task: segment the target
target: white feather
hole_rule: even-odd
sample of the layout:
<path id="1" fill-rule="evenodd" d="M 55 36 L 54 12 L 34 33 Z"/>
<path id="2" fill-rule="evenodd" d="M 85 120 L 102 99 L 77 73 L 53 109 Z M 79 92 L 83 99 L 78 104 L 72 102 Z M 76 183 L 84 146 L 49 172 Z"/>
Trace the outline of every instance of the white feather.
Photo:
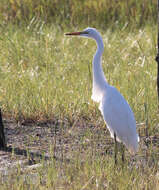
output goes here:
<path id="1" fill-rule="evenodd" d="M 106 80 L 103 71 L 101 63 L 101 59 L 103 51 L 104 51 L 104 47 L 101 35 L 100 34 L 96 29 L 92 28 L 88 28 L 81 32 L 69 33 L 66 35 L 79 35 L 85 37 L 92 38 L 96 41 L 97 45 L 97 50 L 94 56 L 93 61 L 93 82 L 92 95 L 91 97 L 94 101 L 99 103 L 99 108 L 103 116 L 112 138 L 114 138 L 114 134 L 116 134 L 117 140 L 125 145 L 130 152 L 130 153 L 134 154 L 137 152 L 138 148 L 138 143 L 139 139 L 138 135 L 136 131 L 136 123 L 133 112 L 132 111 L 129 105 L 122 95 L 121 95 L 117 89 L 109 85 Z"/>
<path id="2" fill-rule="evenodd" d="M 99 108 L 103 116 L 112 138 L 114 138 L 114 133 L 116 134 L 117 140 L 118 141 L 123 143 L 132 154 L 136 153 L 138 149 L 138 145 L 139 137 L 136 131 L 136 123 L 134 115 L 129 105 L 122 95 L 121 95 L 117 89 L 112 86 L 109 85 L 106 80 L 103 71 L 101 63 L 101 58 L 104 48 L 103 42 L 101 37 L 99 33 L 95 29 L 89 28 L 88 27 L 87 32 L 89 29 L 88 36 L 96 40 L 97 46 L 97 50 L 93 60 L 93 81 L 92 98 L 95 102 L 99 102 Z"/>

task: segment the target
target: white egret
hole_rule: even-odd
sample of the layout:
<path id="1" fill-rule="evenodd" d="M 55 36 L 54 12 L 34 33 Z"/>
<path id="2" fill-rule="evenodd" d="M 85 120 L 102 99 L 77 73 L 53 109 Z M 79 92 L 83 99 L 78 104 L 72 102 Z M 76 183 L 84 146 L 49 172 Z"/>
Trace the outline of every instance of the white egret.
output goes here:
<path id="1" fill-rule="evenodd" d="M 108 84 L 104 75 L 101 63 L 101 59 L 103 51 L 104 51 L 104 47 L 102 38 L 100 34 L 96 29 L 92 28 L 87 28 L 81 32 L 76 32 L 66 33 L 66 35 L 74 35 L 78 36 L 91 38 L 95 40 L 97 44 L 97 50 L 94 56 L 93 61 L 93 82 L 92 97 L 91 97 L 94 101 L 99 103 L 99 109 L 104 118 L 106 124 L 110 132 L 111 136 L 111 137 L 115 139 L 115 163 L 116 161 L 116 150 L 117 152 L 116 140 L 123 143 L 127 148 L 131 154 L 135 154 L 137 152 L 138 148 L 138 143 L 139 139 L 138 135 L 136 131 L 136 123 L 134 115 L 128 103 L 116 88 Z"/>

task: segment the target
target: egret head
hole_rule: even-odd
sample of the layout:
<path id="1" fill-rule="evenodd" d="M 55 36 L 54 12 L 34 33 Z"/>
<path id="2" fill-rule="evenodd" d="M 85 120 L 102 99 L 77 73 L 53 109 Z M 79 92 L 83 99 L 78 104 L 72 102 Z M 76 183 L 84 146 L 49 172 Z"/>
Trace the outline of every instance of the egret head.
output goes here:
<path id="1" fill-rule="evenodd" d="M 64 34 L 66 35 L 81 36 L 81 37 L 94 38 L 92 39 L 96 40 L 97 44 L 100 49 L 101 53 L 102 51 L 103 53 L 104 47 L 101 35 L 100 34 L 95 28 L 91 28 L 89 27 L 80 32 L 72 32 Z"/>
<path id="2" fill-rule="evenodd" d="M 76 35 L 83 37 L 94 38 L 99 35 L 100 35 L 98 31 L 94 28 L 91 28 L 89 27 L 80 32 L 74 32 L 64 34 L 66 35 L 75 35 L 78 36 Z"/>

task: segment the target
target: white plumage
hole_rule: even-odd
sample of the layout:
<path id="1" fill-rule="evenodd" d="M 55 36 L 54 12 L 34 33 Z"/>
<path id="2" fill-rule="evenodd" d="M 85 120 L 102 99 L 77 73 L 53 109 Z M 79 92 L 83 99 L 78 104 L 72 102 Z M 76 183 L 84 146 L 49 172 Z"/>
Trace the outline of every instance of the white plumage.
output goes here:
<path id="1" fill-rule="evenodd" d="M 104 47 L 102 38 L 100 34 L 96 29 L 92 28 L 87 28 L 81 32 L 75 32 L 65 34 L 67 35 L 77 35 L 85 37 L 92 38 L 96 41 L 97 45 L 97 50 L 94 56 L 93 61 L 93 82 L 92 97 L 91 97 L 94 101 L 99 103 L 99 108 L 103 116 L 112 138 L 116 135 L 117 141 L 122 142 L 127 148 L 130 152 L 131 154 L 135 154 L 137 152 L 138 148 L 138 143 L 139 139 L 138 135 L 136 131 L 136 123 L 134 115 L 128 103 L 116 88 L 108 84 L 105 78 L 102 67 L 101 62 L 101 57 L 104 50 Z"/>

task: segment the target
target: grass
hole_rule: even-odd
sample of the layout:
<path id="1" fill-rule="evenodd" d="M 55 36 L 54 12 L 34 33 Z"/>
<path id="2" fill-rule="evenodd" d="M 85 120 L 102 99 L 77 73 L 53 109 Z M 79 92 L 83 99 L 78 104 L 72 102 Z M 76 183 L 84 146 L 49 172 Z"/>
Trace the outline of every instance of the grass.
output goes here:
<path id="1" fill-rule="evenodd" d="M 7 25 L 0 27 L 0 52 L 1 50 L 0 59 L 1 64 L 0 73 L 0 98 L 1 106 L 6 116 L 12 117 L 19 121 L 30 119 L 35 121 L 56 119 L 64 122 L 67 121 L 67 127 L 75 128 L 84 124 L 88 126 L 79 142 L 79 149 L 73 150 L 70 162 L 65 159 L 61 162 L 54 159 L 50 162 L 46 162 L 42 161 L 41 167 L 32 171 L 23 171 L 17 166 L 16 170 L 8 176 L 8 180 L 1 184 L 1 189 L 51 189 L 141 189 L 157 189 L 159 184 L 158 163 L 158 146 L 151 143 L 148 148 L 145 148 L 144 140 L 147 129 L 149 136 L 156 137 L 159 131 L 158 126 L 159 120 L 157 106 L 156 75 L 157 65 L 154 59 L 156 55 L 156 30 L 154 26 L 146 26 L 138 30 L 130 30 L 124 27 L 119 30 L 119 28 L 114 29 L 100 30 L 103 37 L 105 48 L 103 56 L 103 68 L 108 82 L 119 90 L 128 101 L 134 112 L 138 126 L 138 130 L 141 136 L 141 145 L 140 150 L 137 156 L 132 158 L 127 152 L 127 160 L 123 167 L 119 164 L 115 169 L 112 152 L 114 148 L 109 144 L 111 151 L 107 154 L 102 155 L 95 147 L 105 142 L 102 142 L 110 136 L 97 135 L 94 131 L 90 130 L 91 126 L 100 128 L 103 133 L 104 123 L 97 106 L 91 99 L 92 77 L 91 64 L 92 58 L 96 48 L 94 41 L 88 39 L 74 38 L 64 36 L 64 32 L 68 31 L 77 30 L 73 28 L 61 28 L 55 25 L 47 26 L 41 22 L 35 24 L 34 21 L 27 26 L 19 27 L 15 25 Z M 32 182 L 31 177 L 36 174 L 36 180 Z M 69 129 L 65 134 L 69 135 Z"/>
<path id="2" fill-rule="evenodd" d="M 31 26 L 20 28 L 15 26 L 1 28 L 1 41 L 0 48 L 2 52 L 0 56 L 1 62 L 0 78 L 1 94 L 0 98 L 2 107 L 5 112 L 19 119 L 21 118 L 34 117 L 38 119 L 56 117 L 67 117 L 71 120 L 79 115 L 85 115 L 89 118 L 93 117 L 96 121 L 100 115 L 96 104 L 92 103 L 91 96 L 92 81 L 91 66 L 92 59 L 96 48 L 95 42 L 93 40 L 65 37 L 64 32 L 71 29 L 60 30 L 60 28 L 52 26 L 35 29 L 37 28 Z M 148 26 L 142 29 L 131 32 L 123 28 L 120 32 L 109 29 L 106 31 L 101 31 L 105 45 L 105 49 L 103 57 L 103 68 L 107 79 L 110 84 L 116 86 L 128 101 L 135 113 L 136 119 L 139 123 L 145 122 L 146 118 L 151 124 L 151 130 L 157 125 L 156 115 L 157 113 L 156 70 L 157 65 L 154 60 L 156 53 L 156 32 L 153 27 Z"/>
<path id="3" fill-rule="evenodd" d="M 4 23 L 10 21 L 14 23 L 28 22 L 33 18 L 39 18 L 43 20 L 48 23 L 56 23 L 61 25 L 65 24 L 71 26 L 76 26 L 77 23 L 97 26 L 104 28 L 111 25 L 114 26 L 114 23 L 118 22 L 123 26 L 126 22 L 130 26 L 142 26 L 148 23 L 155 23 L 157 18 L 157 0 L 144 1 L 146 0 L 137 1 L 131 0 L 120 1 L 102 0 L 99 3 L 95 0 L 80 1 L 78 0 L 63 0 L 59 1 L 55 0 L 54 1 L 48 0 L 40 0 L 36 1 L 32 0 L 26 1 L 28 0 L 13 0 L 9 1 L 1 0 L 0 7 L 0 19 L 3 19 Z"/>

